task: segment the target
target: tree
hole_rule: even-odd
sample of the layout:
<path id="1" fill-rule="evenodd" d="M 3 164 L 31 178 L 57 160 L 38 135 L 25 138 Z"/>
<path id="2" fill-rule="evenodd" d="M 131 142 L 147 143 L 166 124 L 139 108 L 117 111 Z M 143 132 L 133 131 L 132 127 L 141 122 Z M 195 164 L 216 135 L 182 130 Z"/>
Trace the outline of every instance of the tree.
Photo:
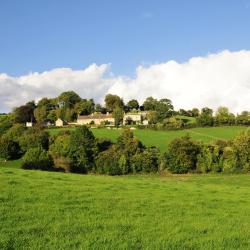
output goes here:
<path id="1" fill-rule="evenodd" d="M 41 148 L 30 148 L 25 154 L 22 158 L 22 160 L 21 167 L 25 169 L 36 169 L 49 170 L 51 169 L 53 164 L 52 160 L 47 151 Z"/>
<path id="2" fill-rule="evenodd" d="M 197 157 L 199 152 L 199 147 L 194 141 L 193 142 L 189 136 L 185 136 L 183 137 L 174 139 L 169 145 L 169 147 L 167 153 L 165 153 L 165 165 L 166 169 L 167 169 L 173 173 L 177 173 L 181 174 L 183 173 L 192 172 L 196 170 Z"/>
<path id="3" fill-rule="evenodd" d="M 210 145 L 202 144 L 200 147 L 200 151 L 197 157 L 197 171 L 199 172 L 206 173 L 211 171 L 215 172 L 219 172 L 221 171 L 220 162 L 220 151 L 218 146 L 216 145 Z"/>
<path id="4" fill-rule="evenodd" d="M 213 126 L 214 121 L 213 116 L 213 110 L 209 108 L 208 109 L 207 107 L 202 109 L 200 114 L 197 118 L 197 122 L 202 126 Z"/>
<path id="5" fill-rule="evenodd" d="M 106 114 L 107 112 L 105 107 L 104 107 L 100 104 L 96 104 L 95 107 L 95 112 L 102 113 L 102 114 Z"/>
<path id="6" fill-rule="evenodd" d="M 158 101 L 152 97 L 148 97 L 148 99 L 147 97 L 143 104 L 144 110 L 148 111 L 152 111 L 156 110 L 156 106 Z"/>
<path id="7" fill-rule="evenodd" d="M 248 111 L 242 111 L 241 113 L 237 115 L 236 119 L 236 123 L 240 125 L 250 125 L 250 112 Z"/>
<path id="8" fill-rule="evenodd" d="M 93 100 L 94 99 L 90 99 L 88 100 L 84 99 L 82 100 L 75 105 L 75 112 L 76 110 L 77 114 L 82 115 L 88 115 L 94 112 L 95 108 L 95 104 Z"/>
<path id="9" fill-rule="evenodd" d="M 26 103 L 28 104 L 15 108 L 13 112 L 14 114 L 14 119 L 16 123 L 23 123 L 30 122 L 35 120 L 34 113 L 35 106 L 31 103 Z"/>
<path id="10" fill-rule="evenodd" d="M 20 124 L 15 124 L 5 133 L 5 137 L 6 136 L 10 139 L 18 143 L 19 139 L 25 132 L 26 131 L 26 127 L 24 125 Z"/>
<path id="11" fill-rule="evenodd" d="M 141 142 L 141 141 L 136 138 L 133 133 L 130 129 L 125 129 L 127 130 L 123 130 L 122 134 L 117 139 L 117 143 L 116 145 L 119 152 L 125 156 L 127 161 L 130 167 L 130 161 L 132 156 L 143 151 L 145 147 L 144 146 Z"/>
<path id="12" fill-rule="evenodd" d="M 123 110 L 119 107 L 118 106 L 114 108 L 112 115 L 115 120 L 115 126 L 118 127 L 120 127 L 118 126 L 122 123 L 123 119 Z"/>
<path id="13" fill-rule="evenodd" d="M 173 112 L 173 106 L 171 100 L 167 99 L 162 99 L 156 103 L 155 112 L 156 110 L 156 116 L 158 122 L 161 122 L 165 119 L 171 116 Z"/>
<path id="14" fill-rule="evenodd" d="M 39 107 L 34 110 L 34 114 L 36 121 L 40 123 L 44 122 L 47 118 L 47 110 L 45 106 L 40 106 L 42 107 Z"/>
<path id="15" fill-rule="evenodd" d="M 224 125 L 226 124 L 230 125 L 235 123 L 235 116 L 231 113 L 230 113 L 228 108 L 226 107 L 219 107 L 217 110 L 215 117 L 215 122 L 220 125 Z"/>
<path id="16" fill-rule="evenodd" d="M 159 163 L 160 153 L 158 149 L 153 147 L 149 148 L 147 148 L 147 149 L 140 153 L 136 153 L 136 154 L 132 156 L 131 161 L 131 166 L 132 170 L 134 173 L 143 172 L 148 173 L 153 172 L 157 172 L 159 167 Z"/>
<path id="17" fill-rule="evenodd" d="M 246 172 L 250 171 L 250 130 L 247 130 L 242 132 L 234 138 L 233 143 L 233 149 L 236 155 L 236 159 L 237 165 L 236 165 L 238 169 L 241 169 Z"/>
<path id="18" fill-rule="evenodd" d="M 19 139 L 19 144 L 23 153 L 25 153 L 28 149 L 33 148 L 42 148 L 46 150 L 48 150 L 49 144 L 49 134 L 47 131 L 43 130 L 38 127 L 34 127 L 30 128 L 24 133 L 22 135 Z"/>
<path id="19" fill-rule="evenodd" d="M 19 147 L 18 143 L 4 135 L 1 137 L 0 138 L 0 158 L 7 160 L 15 159 L 19 157 L 20 148 Z"/>
<path id="20" fill-rule="evenodd" d="M 122 173 L 122 168 L 120 167 L 123 167 L 126 161 L 126 160 L 122 155 L 121 157 L 121 152 L 118 150 L 117 150 L 116 146 L 113 146 L 106 150 L 100 153 L 99 154 L 96 159 L 96 165 L 95 169 L 97 173 L 103 174 L 114 175 L 121 175 Z"/>
<path id="21" fill-rule="evenodd" d="M 77 172 L 85 173 L 92 169 L 94 165 L 94 160 L 97 150 L 97 148 L 95 138 L 92 132 L 85 126 L 81 126 L 77 128 L 72 132 L 71 132 L 69 144 L 70 151 L 69 152 L 69 157 L 71 160 L 73 164 L 72 169 L 72 171 Z"/>
<path id="22" fill-rule="evenodd" d="M 73 91 L 66 91 L 68 92 L 64 92 L 59 95 L 58 99 L 60 103 L 61 103 L 63 107 L 68 108 L 73 108 L 75 104 L 81 101 L 81 100 L 80 96 Z"/>
<path id="23" fill-rule="evenodd" d="M 133 99 L 129 101 L 128 101 L 127 105 L 125 106 L 127 106 L 129 111 L 132 110 L 138 110 L 139 108 L 139 104 L 137 100 Z"/>
<path id="24" fill-rule="evenodd" d="M 192 111 L 192 116 L 194 117 L 198 117 L 200 113 L 199 109 L 198 108 L 194 108 L 190 111 Z"/>
<path id="25" fill-rule="evenodd" d="M 105 105 L 106 107 L 109 111 L 113 111 L 116 107 L 120 107 L 118 108 L 122 109 L 124 105 L 123 101 L 119 96 L 110 94 L 107 94 L 105 97 Z"/>
<path id="26" fill-rule="evenodd" d="M 69 156 L 70 152 L 70 133 L 66 131 L 62 132 L 64 133 L 58 135 L 50 146 L 49 149 L 49 154 L 52 156 L 55 167 L 56 168 L 58 169 L 62 169 L 67 172 L 70 172 L 73 164 Z"/>
<path id="27" fill-rule="evenodd" d="M 47 116 L 47 119 L 52 120 L 50 121 L 55 122 L 57 119 L 57 115 L 56 110 L 53 110 L 49 111 L 49 112 Z"/>

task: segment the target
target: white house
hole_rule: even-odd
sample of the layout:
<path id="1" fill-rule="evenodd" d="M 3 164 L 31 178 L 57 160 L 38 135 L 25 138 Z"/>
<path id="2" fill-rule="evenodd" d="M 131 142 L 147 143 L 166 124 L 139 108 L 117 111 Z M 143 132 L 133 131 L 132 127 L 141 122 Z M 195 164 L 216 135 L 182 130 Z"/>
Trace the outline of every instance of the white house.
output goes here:
<path id="1" fill-rule="evenodd" d="M 146 126 L 147 122 L 146 117 L 146 112 L 139 112 L 135 113 L 128 113 L 124 114 L 123 120 L 123 124 L 125 125 L 140 124 L 145 124 Z"/>

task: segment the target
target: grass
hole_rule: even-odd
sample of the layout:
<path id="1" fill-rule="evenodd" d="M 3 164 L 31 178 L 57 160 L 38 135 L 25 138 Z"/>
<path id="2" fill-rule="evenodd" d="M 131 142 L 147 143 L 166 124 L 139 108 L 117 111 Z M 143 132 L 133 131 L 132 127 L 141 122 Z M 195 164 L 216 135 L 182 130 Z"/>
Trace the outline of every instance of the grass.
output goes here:
<path id="1" fill-rule="evenodd" d="M 228 126 L 224 127 L 219 127 L 197 128 L 183 130 L 171 131 L 157 131 L 145 129 L 140 130 L 138 129 L 133 132 L 146 146 L 156 146 L 162 151 L 160 152 L 165 152 L 168 145 L 173 139 L 189 134 L 193 139 L 200 141 L 209 142 L 214 141 L 219 139 L 223 140 L 227 140 L 231 139 L 238 134 L 238 133 L 243 130 L 247 127 L 233 126 Z M 95 136 L 99 138 L 102 137 L 109 138 L 114 141 L 115 141 L 120 134 L 121 134 L 121 130 L 113 129 L 108 129 L 102 128 L 104 129 L 92 129 Z M 51 129 L 49 130 L 51 134 L 56 135 L 60 131 L 65 130 L 65 128 L 61 129 Z M 72 131 L 75 128 L 71 128 Z"/>
<path id="2" fill-rule="evenodd" d="M 250 200 L 249 175 L 203 175 L 161 177 L 157 176 L 125 176 L 117 177 L 69 174 L 16 169 L 15 167 L 1 167 L 0 172 L 0 249 L 250 249 Z"/>

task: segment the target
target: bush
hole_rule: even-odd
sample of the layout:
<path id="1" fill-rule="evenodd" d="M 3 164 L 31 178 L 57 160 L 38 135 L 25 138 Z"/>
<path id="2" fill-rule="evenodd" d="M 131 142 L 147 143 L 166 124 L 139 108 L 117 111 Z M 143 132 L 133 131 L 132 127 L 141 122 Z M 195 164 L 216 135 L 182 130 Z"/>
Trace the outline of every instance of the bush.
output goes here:
<path id="1" fill-rule="evenodd" d="M 41 148 L 32 148 L 28 149 L 24 156 L 22 158 L 22 163 L 21 167 L 25 169 L 35 169 L 48 170 L 52 169 L 53 162 L 52 162 L 51 158 L 48 153 L 48 152 Z"/>
<path id="2" fill-rule="evenodd" d="M 230 173 L 235 172 L 237 169 L 237 158 L 235 150 L 231 147 L 226 147 L 225 149 L 224 147 L 223 155 L 221 159 L 221 163 L 223 171 L 223 172 Z"/>
<path id="3" fill-rule="evenodd" d="M 7 136 L 14 141 L 18 142 L 19 140 L 19 139 L 26 130 L 27 129 L 23 126 L 25 125 L 19 124 L 14 124 L 6 133 L 5 135 Z"/>
<path id="4" fill-rule="evenodd" d="M 220 154 L 219 147 L 216 145 L 201 145 L 200 148 L 200 152 L 197 157 L 197 171 L 202 173 L 206 173 L 211 171 L 215 172 L 219 172 L 221 171 L 220 162 Z"/>
<path id="5" fill-rule="evenodd" d="M 46 150 L 48 150 L 49 144 L 49 134 L 47 131 L 39 129 L 40 128 L 29 128 L 19 139 L 19 144 L 23 153 L 25 153 L 28 149 L 32 148 L 36 148 L 40 147 Z"/>
<path id="6" fill-rule="evenodd" d="M 126 169 L 124 166 L 126 166 L 126 157 L 125 159 L 123 154 L 123 157 L 119 152 L 115 146 L 113 146 L 107 150 L 100 153 L 96 159 L 96 172 L 101 174 L 116 175 L 121 175 L 124 171 L 125 173 Z"/>
<path id="7" fill-rule="evenodd" d="M 1 137 L 0 138 L 0 158 L 2 158 L 6 160 L 17 159 L 20 155 L 20 148 L 17 142 L 14 141 L 8 137 L 4 135 Z"/>
<path id="8" fill-rule="evenodd" d="M 237 159 L 237 168 L 241 168 L 244 172 L 246 172 L 250 171 L 250 130 L 245 130 L 247 131 L 244 131 L 234 138 L 233 143 L 233 148 L 235 152 Z"/>
<path id="9" fill-rule="evenodd" d="M 82 127 L 77 127 L 71 134 L 69 140 L 69 151 L 68 158 L 71 160 L 72 164 L 72 171 L 75 172 L 86 173 L 92 169 L 94 165 L 94 160 L 95 156 L 97 153 L 97 147 L 95 138 L 92 132 L 85 126 L 80 126 Z"/>
<path id="10" fill-rule="evenodd" d="M 67 172 L 70 172 L 72 167 L 72 162 L 69 157 L 70 147 L 69 149 L 70 134 L 68 133 L 61 133 L 61 134 L 57 136 L 54 140 L 54 142 L 50 145 L 49 150 L 49 154 L 52 156 L 54 163 L 55 168 L 60 169 L 62 169 Z"/>
<path id="11" fill-rule="evenodd" d="M 141 153 L 138 153 L 133 156 L 131 160 L 131 167 L 133 172 L 135 173 L 144 172 L 144 173 L 157 172 L 158 170 L 159 165 L 159 161 L 160 153 L 158 149 L 152 147 L 147 149 Z"/>
<path id="12" fill-rule="evenodd" d="M 189 136 L 185 136 L 180 138 L 175 139 L 170 143 L 168 151 L 164 156 L 165 160 L 165 168 L 174 173 L 183 174 L 181 173 L 193 172 L 196 170 L 197 156 L 199 152 L 199 147 L 196 143 L 191 140 Z"/>

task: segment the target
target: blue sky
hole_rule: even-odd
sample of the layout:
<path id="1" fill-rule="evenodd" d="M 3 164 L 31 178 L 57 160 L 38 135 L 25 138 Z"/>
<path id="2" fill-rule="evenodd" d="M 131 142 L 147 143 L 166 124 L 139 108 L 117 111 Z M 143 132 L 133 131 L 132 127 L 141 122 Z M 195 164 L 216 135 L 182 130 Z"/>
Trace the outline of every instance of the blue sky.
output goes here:
<path id="1" fill-rule="evenodd" d="M 250 50 L 250 0 L 209 0 L 205 1 L 199 0 L 174 0 L 170 1 L 166 0 L 125 0 L 66 0 L 0 0 L 0 73 L 6 73 L 13 76 L 17 76 L 36 71 L 40 72 L 60 67 L 69 67 L 73 69 L 82 69 L 93 63 L 101 64 L 106 63 L 111 63 L 111 68 L 115 75 L 121 75 L 134 76 L 136 67 L 141 64 L 148 65 L 170 60 L 185 61 L 194 56 L 205 56 L 209 53 L 214 53 L 226 49 L 231 51 Z"/>

